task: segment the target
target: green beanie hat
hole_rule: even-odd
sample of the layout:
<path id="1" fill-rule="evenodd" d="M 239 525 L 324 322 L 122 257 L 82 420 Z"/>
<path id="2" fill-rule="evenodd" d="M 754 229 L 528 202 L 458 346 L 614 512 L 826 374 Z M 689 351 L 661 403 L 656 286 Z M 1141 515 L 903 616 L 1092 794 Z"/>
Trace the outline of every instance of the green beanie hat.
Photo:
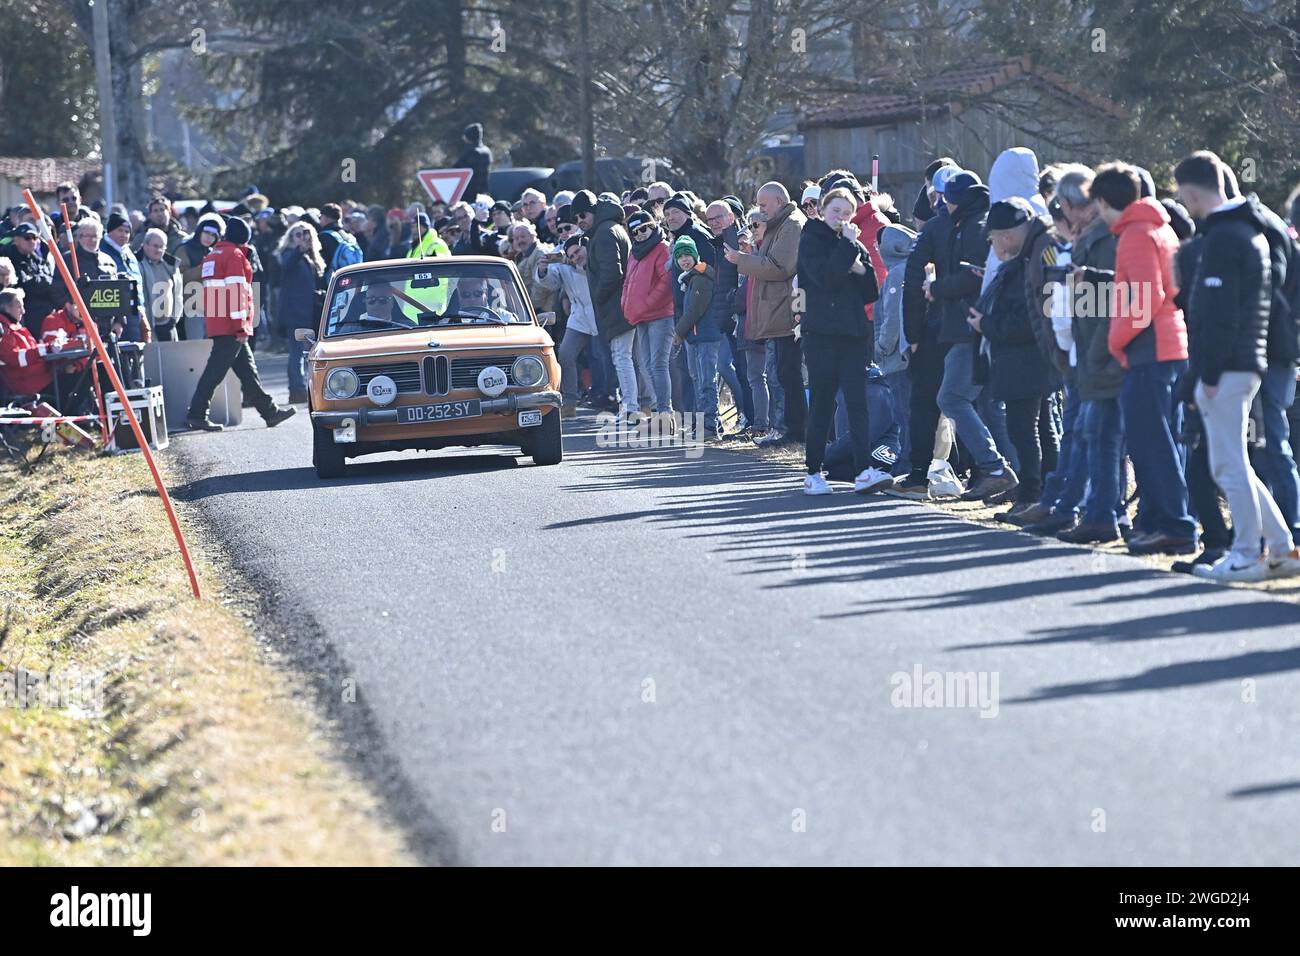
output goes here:
<path id="1" fill-rule="evenodd" d="M 673 245 L 672 252 L 674 261 L 684 254 L 688 254 L 698 262 L 700 261 L 698 249 L 692 237 L 685 235 L 678 238 Z"/>

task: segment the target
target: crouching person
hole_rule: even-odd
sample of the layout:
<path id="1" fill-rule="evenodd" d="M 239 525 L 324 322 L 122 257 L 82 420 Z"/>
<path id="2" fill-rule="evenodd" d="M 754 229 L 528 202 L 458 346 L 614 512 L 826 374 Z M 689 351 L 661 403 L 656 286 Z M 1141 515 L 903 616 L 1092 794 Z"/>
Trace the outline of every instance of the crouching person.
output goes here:
<path id="1" fill-rule="evenodd" d="M 893 471 L 902 453 L 901 445 L 902 423 L 899 406 L 894 397 L 892 389 L 881 369 L 872 364 L 866 371 L 866 399 L 871 436 L 870 441 L 870 459 L 864 493 L 886 490 L 894 485 Z M 827 447 L 824 460 L 825 473 L 831 480 L 848 482 L 856 479 L 854 452 L 845 405 L 841 403 L 836 415 L 836 427 L 837 439 Z"/>

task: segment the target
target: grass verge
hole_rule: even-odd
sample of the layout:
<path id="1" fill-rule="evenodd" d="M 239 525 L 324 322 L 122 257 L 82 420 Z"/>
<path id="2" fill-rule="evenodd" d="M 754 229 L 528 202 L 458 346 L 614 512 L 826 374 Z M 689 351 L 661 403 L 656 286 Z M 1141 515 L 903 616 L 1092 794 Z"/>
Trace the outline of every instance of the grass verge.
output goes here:
<path id="1" fill-rule="evenodd" d="M 376 797 L 335 753 L 333 729 L 315 712 L 309 691 L 236 609 L 250 605 L 221 563 L 220 551 L 187 529 L 206 599 L 195 602 L 166 518 L 141 457 L 53 454 L 28 475 L 0 464 L 0 738 L 0 865 L 394 865 L 414 862 Z M 75 692 L 56 700 L 49 691 L 55 685 Z M 49 677 L 39 691 L 31 682 Z"/>

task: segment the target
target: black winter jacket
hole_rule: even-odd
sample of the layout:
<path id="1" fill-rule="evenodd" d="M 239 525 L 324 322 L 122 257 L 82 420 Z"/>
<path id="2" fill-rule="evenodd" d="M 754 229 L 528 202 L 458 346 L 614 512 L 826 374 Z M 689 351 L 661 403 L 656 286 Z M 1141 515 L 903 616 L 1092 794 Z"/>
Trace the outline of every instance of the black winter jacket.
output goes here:
<path id="1" fill-rule="evenodd" d="M 988 188 L 981 185 L 968 188 L 961 204 L 952 214 L 952 226 L 945 249 L 936 261 L 936 277 L 931 286 L 931 293 L 940 312 L 939 342 L 944 343 L 972 342 L 974 334 L 966 320 L 981 291 L 982 276 L 961 266 L 961 261 L 983 266 L 988 258 L 989 244 L 983 233 L 989 207 Z"/>
<path id="2" fill-rule="evenodd" d="M 1244 371 L 1263 375 L 1267 367 L 1266 351 L 1272 294 L 1269 244 L 1264 234 L 1266 223 L 1248 201 L 1211 214 L 1204 220 L 1200 262 L 1189 297 L 1188 327 L 1190 372 L 1206 385 L 1217 385 L 1224 371 Z"/>
<path id="3" fill-rule="evenodd" d="M 1018 256 L 999 267 L 989 287 L 980 298 L 975 308 L 985 313 L 981 322 L 981 334 L 989 341 L 991 364 L 989 383 L 995 400 L 1006 401 L 1047 395 L 1059 387 L 1059 379 L 1039 345 L 1035 331 L 1035 318 L 1028 299 L 1024 256 Z"/>
<path id="4" fill-rule="evenodd" d="M 832 230 L 822 219 L 808 221 L 802 232 L 798 252 L 797 286 L 804 297 L 804 308 L 801 326 L 803 335 L 836 335 L 874 339 L 873 329 L 865 313 L 865 307 L 879 298 L 879 290 L 869 255 L 861 242 L 848 239 Z M 850 272 L 855 261 L 861 261 L 866 270 L 862 276 Z"/>
<path id="5" fill-rule="evenodd" d="M 1300 326 L 1296 323 L 1300 315 L 1300 246 L 1291 237 L 1285 222 L 1259 200 L 1258 195 L 1252 194 L 1246 200 L 1264 226 L 1264 235 L 1269 244 L 1272 292 L 1267 345 L 1267 356 L 1270 367 L 1293 367 L 1300 358 Z"/>
<path id="6" fill-rule="evenodd" d="M 928 323 L 939 325 L 939 305 L 928 303 L 924 296 L 925 266 L 929 263 L 936 263 L 941 255 L 945 255 L 952 228 L 952 221 L 945 206 L 940 205 L 933 217 L 925 222 L 907 259 L 904 274 L 903 297 L 903 320 L 905 337 L 909 343 L 920 343 L 924 341 L 924 331 Z"/>
<path id="7" fill-rule="evenodd" d="M 624 316 L 621 302 L 631 244 L 624 225 L 624 214 L 620 204 L 602 199 L 595 207 L 588 254 L 587 274 L 593 309 L 599 333 L 606 342 L 632 329 Z"/>

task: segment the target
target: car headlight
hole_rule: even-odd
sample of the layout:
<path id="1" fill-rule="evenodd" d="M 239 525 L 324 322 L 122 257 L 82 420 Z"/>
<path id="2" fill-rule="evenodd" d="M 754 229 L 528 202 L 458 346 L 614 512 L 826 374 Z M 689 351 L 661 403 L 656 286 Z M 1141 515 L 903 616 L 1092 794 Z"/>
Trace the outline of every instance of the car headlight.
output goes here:
<path id="1" fill-rule="evenodd" d="M 545 380 L 546 375 L 544 365 L 537 357 L 530 355 L 518 357 L 512 366 L 512 377 L 516 385 L 526 387 L 533 387 L 539 385 Z"/>
<path id="2" fill-rule="evenodd" d="M 324 387 L 325 397 L 332 400 L 344 400 L 354 397 L 358 391 L 359 381 L 356 372 L 350 368 L 343 367 L 331 370 L 326 377 Z"/>

